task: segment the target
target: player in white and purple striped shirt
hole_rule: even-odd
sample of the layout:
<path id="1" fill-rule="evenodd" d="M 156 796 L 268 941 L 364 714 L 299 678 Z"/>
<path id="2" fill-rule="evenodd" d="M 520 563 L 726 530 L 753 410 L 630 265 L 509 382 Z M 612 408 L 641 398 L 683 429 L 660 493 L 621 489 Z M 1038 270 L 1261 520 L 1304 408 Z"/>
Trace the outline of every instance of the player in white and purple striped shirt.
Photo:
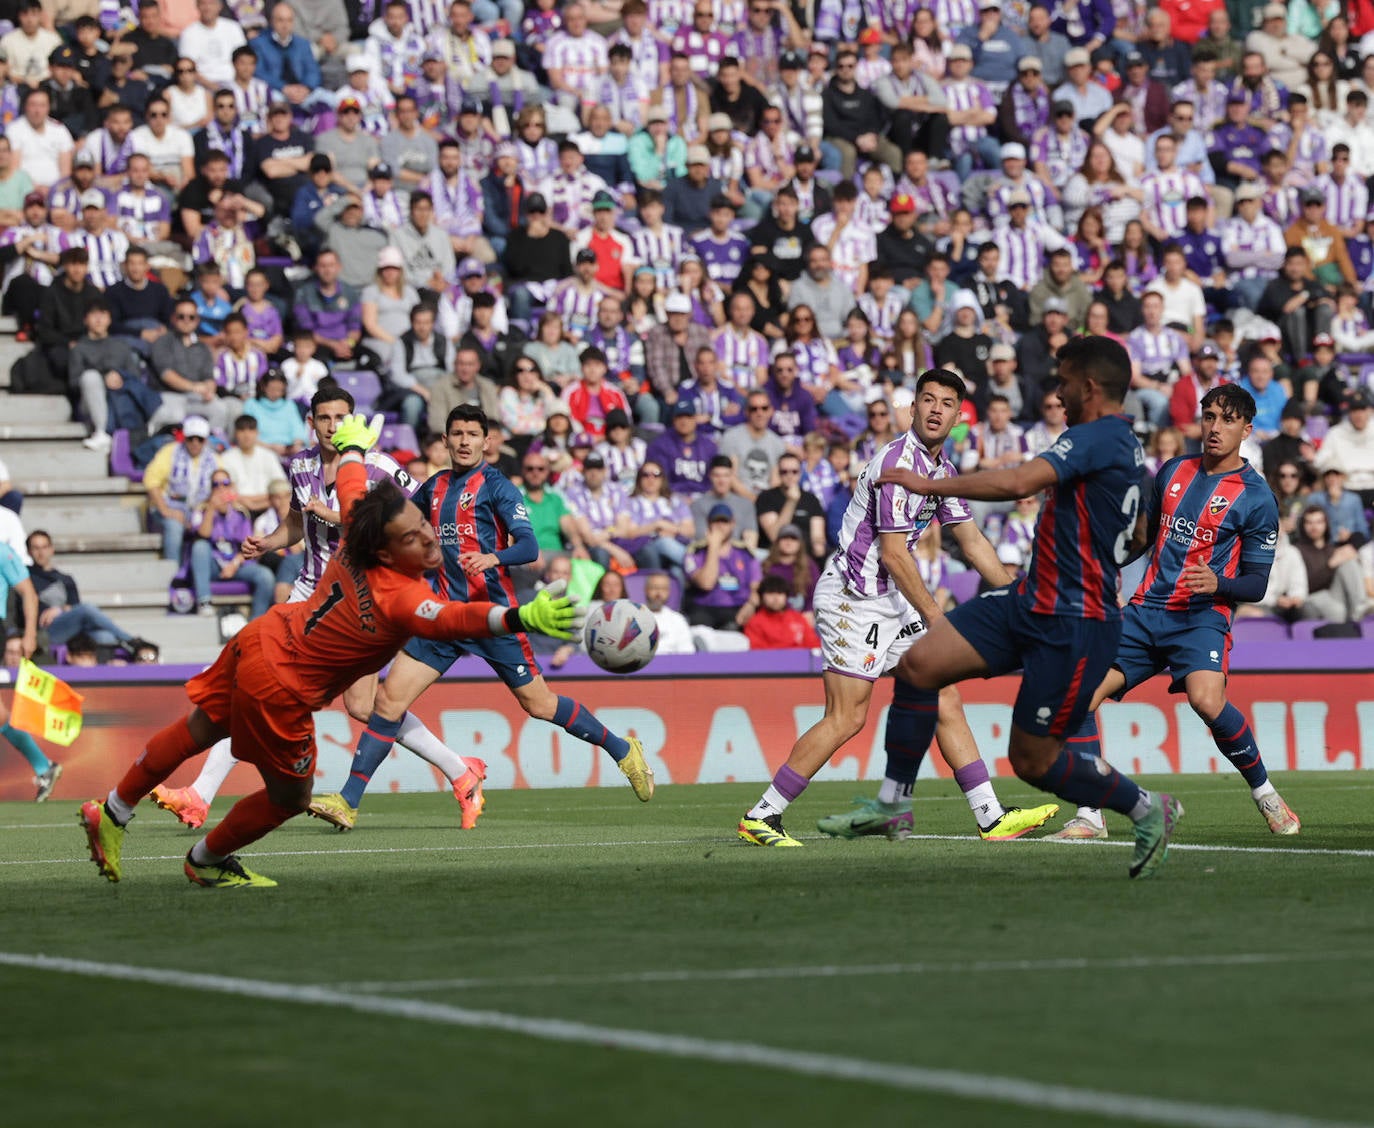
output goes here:
<path id="1" fill-rule="evenodd" d="M 822 646 L 827 716 L 800 738 L 766 792 L 738 824 L 738 836 L 754 844 L 772 846 L 799 844 L 782 829 L 782 813 L 853 731 L 851 718 L 865 717 L 875 682 L 894 667 L 925 631 L 924 613 L 938 614 L 914 562 L 916 542 L 935 520 L 950 527 L 966 556 L 988 582 L 1001 586 L 1011 580 L 962 500 L 919 496 L 876 480 L 885 468 L 908 468 L 938 480 L 955 474 L 940 452 L 965 396 L 963 383 L 949 373 L 926 373 L 919 384 L 912 429 L 886 446 L 860 473 L 843 519 L 839 550 L 833 555 L 815 588 L 814 609 Z M 876 833 L 898 838 L 912 831 L 911 793 L 939 711 L 938 743 L 978 820 L 984 837 L 1008 837 L 1011 823 L 1021 820 L 1015 834 L 1042 823 L 1058 809 L 1054 804 L 1011 818 L 998 801 L 965 720 L 956 710 L 940 708 L 938 692 L 921 690 L 898 678 L 886 730 L 887 767 L 877 801 L 861 800 L 858 809 L 821 820 L 820 830 L 844 838 Z"/>
<path id="2" fill-rule="evenodd" d="M 1177 168 L 1177 142 L 1171 134 L 1161 133 L 1155 139 L 1156 171 L 1148 173 L 1142 178 L 1141 185 L 1144 193 L 1141 220 L 1148 233 L 1160 243 L 1181 236 L 1186 226 L 1187 199 L 1196 197 L 1209 198 L 1206 189 L 1198 175 Z"/>

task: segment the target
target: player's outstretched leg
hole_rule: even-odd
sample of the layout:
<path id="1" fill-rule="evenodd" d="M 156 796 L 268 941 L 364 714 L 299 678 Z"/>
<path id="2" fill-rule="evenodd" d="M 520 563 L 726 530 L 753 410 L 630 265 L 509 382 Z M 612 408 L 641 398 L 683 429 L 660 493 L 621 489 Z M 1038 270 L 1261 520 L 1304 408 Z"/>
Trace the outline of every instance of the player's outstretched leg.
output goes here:
<path id="1" fill-rule="evenodd" d="M 144 751 L 104 800 L 93 799 L 81 806 L 79 818 L 86 834 L 92 857 L 102 875 L 112 882 L 118 882 L 122 876 L 121 861 L 123 835 L 137 804 L 186 760 L 203 751 L 225 734 L 198 707 L 190 715 L 166 727 L 150 739 Z"/>
<path id="2" fill-rule="evenodd" d="M 1166 858 L 1169 841 L 1184 813 L 1182 804 L 1166 793 L 1151 794 L 1098 756 L 1070 750 L 1058 736 L 1035 736 L 1014 723 L 1010 747 L 1012 765 L 1022 779 L 1077 805 L 1118 811 L 1134 821 L 1136 845 L 1129 873 L 1132 878 L 1147 877 L 1154 873 Z"/>
<path id="3" fill-rule="evenodd" d="M 0 733 L 27 761 L 35 773 L 36 802 L 43 802 L 49 797 L 62 773 L 62 766 L 45 755 L 30 734 L 16 728 L 6 720 L 0 727 Z"/>
<path id="4" fill-rule="evenodd" d="M 1300 820 L 1284 801 L 1270 781 L 1250 724 L 1239 710 L 1225 698 L 1224 675 L 1210 671 L 1195 671 L 1187 676 L 1185 684 L 1190 704 L 1209 729 L 1218 749 L 1242 776 L 1251 789 L 1253 799 L 1272 833 L 1283 835 L 1297 835 L 1301 828 Z"/>
<path id="5" fill-rule="evenodd" d="M 1073 817 L 1066 821 L 1061 829 L 1047 837 L 1062 840 L 1092 840 L 1107 839 L 1108 833 L 1101 811 L 1092 807 L 1080 806 Z M 1089 712 L 1077 731 L 1067 739 L 1068 750 L 1072 753 L 1101 758 L 1100 738 L 1095 712 Z"/>
<path id="6" fill-rule="evenodd" d="M 197 778 L 186 788 L 170 788 L 160 785 L 152 790 L 150 796 L 156 806 L 175 815 L 180 822 L 193 829 L 201 827 L 208 817 L 210 806 L 231 770 L 238 761 L 233 756 L 229 739 L 218 742 L 211 748 Z"/>
<path id="7" fill-rule="evenodd" d="M 624 738 L 612 732 L 589 710 L 573 699 L 562 695 L 554 696 L 541 677 L 513 692 L 530 715 L 549 720 L 572 735 L 604 749 L 613 759 L 640 801 L 647 802 L 652 798 L 655 788 L 653 773 L 644 758 L 642 743 L 636 738 Z M 546 715 L 549 698 L 555 702 L 551 715 Z"/>

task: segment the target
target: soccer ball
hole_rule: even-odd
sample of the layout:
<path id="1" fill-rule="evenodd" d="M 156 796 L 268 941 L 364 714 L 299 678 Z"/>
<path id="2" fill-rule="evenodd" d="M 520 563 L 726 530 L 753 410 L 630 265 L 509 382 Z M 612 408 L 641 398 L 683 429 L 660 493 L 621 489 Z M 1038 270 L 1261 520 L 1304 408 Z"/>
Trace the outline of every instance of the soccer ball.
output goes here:
<path id="1" fill-rule="evenodd" d="M 655 617 L 647 607 L 626 598 L 605 603 L 591 614 L 584 629 L 584 639 L 588 655 L 602 669 L 616 673 L 630 673 L 644 668 L 653 659 L 659 640 L 659 631 Z"/>

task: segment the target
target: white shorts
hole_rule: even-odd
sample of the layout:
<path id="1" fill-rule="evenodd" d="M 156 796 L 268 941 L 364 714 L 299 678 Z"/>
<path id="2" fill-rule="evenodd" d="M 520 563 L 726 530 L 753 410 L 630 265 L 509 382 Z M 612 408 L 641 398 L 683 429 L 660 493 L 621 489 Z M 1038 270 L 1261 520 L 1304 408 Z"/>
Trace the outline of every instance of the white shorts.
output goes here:
<path id="1" fill-rule="evenodd" d="M 894 669 L 905 652 L 926 630 L 923 619 L 898 590 L 878 597 L 859 597 L 850 592 L 837 571 L 830 564 L 821 575 L 813 594 L 815 624 L 821 643 L 826 669 L 848 676 L 873 681 Z"/>
<path id="2" fill-rule="evenodd" d="M 315 584 L 306 582 L 299 576 L 294 583 L 287 602 L 292 604 L 306 601 L 315 593 Z"/>

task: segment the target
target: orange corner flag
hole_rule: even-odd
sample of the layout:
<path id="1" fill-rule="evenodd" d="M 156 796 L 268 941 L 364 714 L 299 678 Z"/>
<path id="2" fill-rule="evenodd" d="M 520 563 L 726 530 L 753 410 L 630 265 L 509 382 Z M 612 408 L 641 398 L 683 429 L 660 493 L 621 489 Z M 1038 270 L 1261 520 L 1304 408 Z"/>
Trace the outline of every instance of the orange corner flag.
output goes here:
<path id="1" fill-rule="evenodd" d="M 20 666 L 11 721 L 16 727 L 58 745 L 70 746 L 81 732 L 83 696 L 59 679 L 24 658 Z"/>

